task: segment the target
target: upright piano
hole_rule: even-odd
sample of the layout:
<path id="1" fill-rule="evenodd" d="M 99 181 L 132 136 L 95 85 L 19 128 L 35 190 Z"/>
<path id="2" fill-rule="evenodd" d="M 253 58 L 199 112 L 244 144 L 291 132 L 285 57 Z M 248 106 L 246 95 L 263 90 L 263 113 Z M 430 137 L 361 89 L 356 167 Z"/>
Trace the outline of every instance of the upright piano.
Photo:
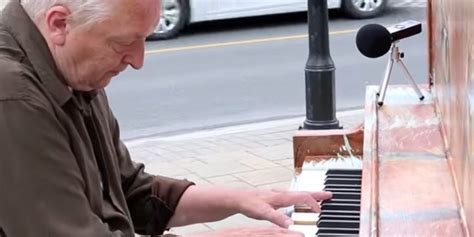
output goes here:
<path id="1" fill-rule="evenodd" d="M 435 112 L 434 101 L 429 90 L 425 88 L 423 92 L 427 98 L 420 104 L 410 86 L 390 86 L 383 108 L 377 105 L 376 93 L 378 88 L 374 86 L 367 89 L 364 125 L 351 129 L 316 131 L 298 131 L 294 138 L 295 176 L 292 185 L 292 190 L 307 191 L 327 190 L 333 192 L 333 199 L 321 202 L 321 213 L 309 213 L 306 207 L 296 207 L 292 215 L 295 224 L 289 228 L 303 232 L 310 236 L 466 236 L 467 226 L 461 206 L 450 160 L 447 156 L 439 119 Z"/>
<path id="2" fill-rule="evenodd" d="M 292 216 L 294 224 L 289 228 L 304 232 L 306 236 L 469 236 L 474 234 L 474 34 L 474 1 L 430 0 L 427 4 L 428 52 L 428 82 L 420 87 L 426 98 L 422 103 L 417 99 L 417 95 L 410 85 L 389 85 L 383 107 L 377 105 L 377 86 L 369 86 L 366 90 L 365 118 L 361 126 L 349 129 L 312 131 L 300 130 L 293 136 L 294 152 L 294 177 L 291 189 L 312 191 L 329 190 L 334 193 L 333 199 L 321 202 L 322 213 L 312 213 L 304 206 L 295 207 Z M 417 67 L 408 63 L 408 67 Z"/>

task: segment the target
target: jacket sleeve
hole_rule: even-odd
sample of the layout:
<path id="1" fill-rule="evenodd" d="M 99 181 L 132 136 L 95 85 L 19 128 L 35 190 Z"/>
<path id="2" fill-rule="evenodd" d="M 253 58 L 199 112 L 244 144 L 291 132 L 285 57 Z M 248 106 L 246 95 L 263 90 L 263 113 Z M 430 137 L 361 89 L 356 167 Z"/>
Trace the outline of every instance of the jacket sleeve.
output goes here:
<path id="1" fill-rule="evenodd" d="M 186 180 L 179 180 L 157 175 L 151 175 L 144 172 L 144 165 L 133 162 L 125 145 L 120 139 L 120 133 L 118 124 L 111 111 L 110 116 L 114 129 L 113 133 L 115 146 L 120 165 L 121 172 L 122 186 L 127 200 L 127 204 L 131 213 L 132 219 L 136 232 L 140 234 L 155 235 L 162 234 L 167 228 L 170 220 L 182 195 L 189 186 L 194 184 Z"/>
<path id="2" fill-rule="evenodd" d="M 98 236 L 123 236 L 122 232 L 112 232 L 91 209 L 84 190 L 85 185 L 75 157 L 70 148 L 67 133 L 57 120 L 48 106 L 37 101 L 30 100 L 26 97 L 22 99 L 0 100 L 0 227 L 5 232 L 6 236 L 49 236 L 53 237 L 60 236 Z"/>

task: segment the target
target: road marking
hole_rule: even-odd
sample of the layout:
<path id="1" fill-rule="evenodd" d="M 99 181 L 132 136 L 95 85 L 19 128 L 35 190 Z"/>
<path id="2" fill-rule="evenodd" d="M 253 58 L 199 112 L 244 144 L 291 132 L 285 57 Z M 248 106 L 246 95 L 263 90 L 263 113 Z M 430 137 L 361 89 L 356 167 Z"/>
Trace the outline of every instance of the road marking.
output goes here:
<path id="1" fill-rule="evenodd" d="M 402 7 L 410 8 L 408 7 L 415 8 L 425 8 L 427 4 L 427 1 L 425 0 L 397 0 L 397 2 L 392 4 L 392 7 Z"/>
<path id="2" fill-rule="evenodd" d="M 302 34 L 300 35 L 294 35 L 277 37 L 248 40 L 237 41 L 233 41 L 221 43 L 208 44 L 188 46 L 183 47 L 169 48 L 164 49 L 148 50 L 144 53 L 148 55 L 150 54 L 154 54 L 170 52 L 182 51 L 198 49 L 213 48 L 230 46 L 241 45 L 261 43 L 267 42 L 282 41 L 288 40 L 303 39 L 308 37 L 308 34 Z M 337 35 L 353 33 L 359 29 L 351 29 L 349 30 L 345 30 L 330 32 L 329 35 Z"/>

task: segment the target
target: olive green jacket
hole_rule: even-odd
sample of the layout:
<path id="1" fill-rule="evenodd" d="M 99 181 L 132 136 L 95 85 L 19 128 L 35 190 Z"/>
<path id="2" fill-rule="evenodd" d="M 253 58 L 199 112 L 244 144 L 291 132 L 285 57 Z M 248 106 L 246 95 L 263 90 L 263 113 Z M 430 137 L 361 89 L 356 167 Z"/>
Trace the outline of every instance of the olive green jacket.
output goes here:
<path id="1" fill-rule="evenodd" d="M 106 236 L 133 236 L 135 232 L 143 234 L 160 234 L 165 230 L 182 194 L 193 183 L 148 174 L 144 172 L 144 165 L 133 163 L 126 148 L 120 139 L 118 124 L 110 108 L 104 91 L 90 92 L 72 92 L 65 84 L 63 78 L 56 68 L 55 63 L 44 39 L 17 0 L 12 0 L 0 15 L 0 234 L 10 237 L 77 236 L 83 237 Z"/>

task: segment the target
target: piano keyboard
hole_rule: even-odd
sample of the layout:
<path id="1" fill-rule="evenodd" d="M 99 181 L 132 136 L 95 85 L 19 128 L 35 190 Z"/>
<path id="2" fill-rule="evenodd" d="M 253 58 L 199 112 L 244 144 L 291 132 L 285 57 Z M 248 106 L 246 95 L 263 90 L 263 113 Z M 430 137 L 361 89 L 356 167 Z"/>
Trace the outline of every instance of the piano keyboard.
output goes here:
<path id="1" fill-rule="evenodd" d="M 340 236 L 358 236 L 359 230 L 360 207 L 361 193 L 361 183 L 362 173 L 361 169 L 329 169 L 327 170 L 308 170 L 305 176 L 311 176 L 312 182 L 314 186 L 309 191 L 315 191 L 320 190 L 331 191 L 333 195 L 332 199 L 321 202 L 321 213 L 308 213 L 307 207 L 295 207 L 295 211 L 291 214 L 294 224 L 289 229 L 302 232 L 307 236 L 331 237 Z M 302 184 L 300 181 L 298 190 L 302 190 Z M 303 172 L 300 176 L 304 176 Z"/>

